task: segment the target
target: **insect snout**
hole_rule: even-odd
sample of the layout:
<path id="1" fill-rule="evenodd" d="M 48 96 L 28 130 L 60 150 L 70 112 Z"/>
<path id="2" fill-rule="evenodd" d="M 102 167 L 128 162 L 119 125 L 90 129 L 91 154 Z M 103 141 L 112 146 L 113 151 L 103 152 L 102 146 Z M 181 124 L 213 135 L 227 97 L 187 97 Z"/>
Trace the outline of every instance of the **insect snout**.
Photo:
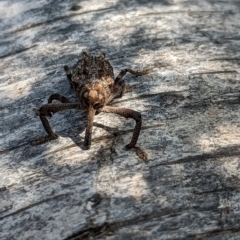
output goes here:
<path id="1" fill-rule="evenodd" d="M 91 105 L 94 109 L 98 109 L 102 107 L 103 107 L 104 103 L 104 98 L 100 90 L 102 89 L 99 87 L 97 87 L 93 89 L 87 88 L 86 91 L 83 96 L 84 98 L 84 103 L 88 108 Z"/>

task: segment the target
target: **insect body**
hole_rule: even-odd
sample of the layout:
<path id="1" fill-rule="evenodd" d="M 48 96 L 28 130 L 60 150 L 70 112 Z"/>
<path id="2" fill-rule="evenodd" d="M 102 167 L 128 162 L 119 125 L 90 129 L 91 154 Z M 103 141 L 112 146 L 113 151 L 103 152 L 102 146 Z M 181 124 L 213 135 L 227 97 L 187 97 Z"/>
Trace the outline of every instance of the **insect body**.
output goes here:
<path id="1" fill-rule="evenodd" d="M 56 138 L 59 136 L 53 132 L 46 117 L 50 116 L 54 113 L 68 109 L 76 109 L 87 110 L 87 122 L 84 142 L 84 146 L 89 149 L 91 145 L 91 141 L 93 121 L 95 114 L 103 112 L 117 114 L 127 118 L 133 118 L 136 122 L 131 141 L 126 147 L 128 148 L 132 148 L 136 145 L 140 131 L 142 122 L 140 113 L 131 109 L 125 108 L 120 108 L 107 106 L 108 103 L 116 97 L 122 97 L 126 89 L 125 82 L 122 78 L 128 72 L 134 75 L 139 76 L 149 73 L 148 71 L 139 72 L 128 68 L 121 71 L 114 80 L 113 68 L 105 58 L 105 54 L 103 53 L 99 56 L 89 55 L 85 52 L 83 52 L 83 57 L 74 65 L 72 73 L 67 65 L 64 68 L 66 75 L 71 87 L 75 92 L 79 100 L 77 103 L 73 103 L 64 96 L 57 94 L 51 95 L 48 100 L 48 104 L 44 105 L 38 110 L 36 112 L 39 116 L 46 131 L 47 135 L 38 139 L 33 141 L 33 145 L 37 145 Z M 52 102 L 54 99 L 62 102 L 57 104 Z"/>

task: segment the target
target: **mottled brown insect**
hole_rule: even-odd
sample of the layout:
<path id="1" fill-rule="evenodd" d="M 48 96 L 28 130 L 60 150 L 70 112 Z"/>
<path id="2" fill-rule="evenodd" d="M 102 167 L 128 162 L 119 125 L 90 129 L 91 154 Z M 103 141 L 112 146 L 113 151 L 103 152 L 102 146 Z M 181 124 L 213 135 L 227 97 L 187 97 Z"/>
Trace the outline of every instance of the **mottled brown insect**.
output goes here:
<path id="1" fill-rule="evenodd" d="M 131 109 L 125 108 L 110 107 L 106 105 L 116 97 L 122 97 L 126 88 L 124 79 L 122 79 L 127 72 L 137 76 L 141 76 L 148 73 L 148 71 L 144 71 L 140 72 L 127 68 L 120 72 L 114 80 L 113 68 L 110 63 L 105 58 L 105 54 L 103 53 L 99 56 L 89 55 L 85 52 L 83 52 L 83 57 L 74 65 L 72 73 L 68 66 L 64 66 L 67 78 L 71 86 L 79 99 L 79 102 L 73 103 L 65 97 L 59 94 L 54 94 L 49 97 L 48 104 L 44 105 L 35 113 L 39 115 L 43 125 L 48 135 L 45 136 L 33 141 L 33 145 L 37 145 L 56 138 L 59 136 L 53 132 L 46 117 L 50 116 L 54 113 L 68 109 L 76 109 L 87 110 L 87 122 L 84 142 L 84 146 L 89 149 L 91 145 L 92 128 L 94 115 L 102 112 L 118 114 L 126 118 L 133 118 L 136 122 L 131 141 L 126 147 L 128 148 L 132 148 L 136 145 L 140 131 L 142 122 L 140 113 Z M 57 104 L 52 102 L 54 99 L 62 102 Z"/>

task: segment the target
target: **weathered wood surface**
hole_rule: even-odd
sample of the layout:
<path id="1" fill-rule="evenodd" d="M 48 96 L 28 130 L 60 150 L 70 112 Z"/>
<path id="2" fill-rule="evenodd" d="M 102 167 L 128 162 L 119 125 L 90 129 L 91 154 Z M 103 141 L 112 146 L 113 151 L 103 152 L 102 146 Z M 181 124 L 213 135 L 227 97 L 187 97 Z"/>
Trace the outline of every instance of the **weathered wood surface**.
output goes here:
<path id="1" fill-rule="evenodd" d="M 240 98 L 239 53 L 240 41 L 240 2 L 235 0 L 222 1 L 212 0 L 193 1 L 175 0 L 148 1 L 143 0 L 79 1 L 66 0 L 62 1 L 44 0 L 39 1 L 11 0 L 0 2 L 1 21 L 0 52 L 0 112 L 1 116 L 0 207 L 0 239 L 129 239 L 240 239 L 240 176 L 239 172 L 240 136 Z M 85 115 L 73 110 L 55 114 L 50 121 L 54 129 L 60 135 L 59 139 L 36 147 L 30 146 L 30 141 L 45 134 L 42 125 L 32 109 L 44 105 L 51 94 L 57 92 L 76 100 L 70 89 L 63 70 L 65 64 L 73 65 L 84 50 L 97 53 L 104 51 L 114 68 L 115 74 L 127 67 L 140 70 L 153 67 L 153 72 L 147 76 L 137 78 L 127 75 L 125 79 L 129 86 L 135 86 L 134 92 L 129 92 L 121 99 L 116 99 L 112 105 L 130 107 L 142 112 L 144 125 L 137 145 L 149 154 L 148 161 L 141 160 L 133 150 L 127 151 L 123 148 L 131 138 L 133 122 L 114 115 L 100 114 L 96 116 L 92 148 L 87 151 L 82 149 Z"/>

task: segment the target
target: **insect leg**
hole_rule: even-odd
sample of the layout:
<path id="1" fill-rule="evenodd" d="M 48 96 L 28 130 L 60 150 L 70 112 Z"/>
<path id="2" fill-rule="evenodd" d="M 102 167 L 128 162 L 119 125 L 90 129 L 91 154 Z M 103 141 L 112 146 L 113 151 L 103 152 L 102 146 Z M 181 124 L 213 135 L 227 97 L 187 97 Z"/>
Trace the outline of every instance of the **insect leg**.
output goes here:
<path id="1" fill-rule="evenodd" d="M 56 93 L 57 94 L 52 94 L 48 99 L 48 103 L 52 103 L 53 100 L 57 100 L 61 102 L 62 103 L 71 103 L 71 101 L 69 100 L 64 96 L 60 94 Z"/>
<path id="2" fill-rule="evenodd" d="M 100 111 L 100 112 L 113 113 L 117 114 L 126 118 L 133 118 L 136 122 L 135 128 L 134 128 L 132 137 L 131 141 L 127 146 L 126 144 L 126 148 L 131 148 L 135 147 L 136 144 L 138 139 L 141 128 L 142 123 L 141 114 L 138 112 L 131 109 L 125 108 L 121 108 L 105 106 L 106 107 L 101 108 Z"/>
<path id="3" fill-rule="evenodd" d="M 72 89 L 73 87 L 72 78 L 72 74 L 69 67 L 66 65 L 64 66 L 64 70 L 66 73 L 67 78 L 71 87 Z"/>
<path id="4" fill-rule="evenodd" d="M 50 140 L 58 138 L 58 134 L 54 133 L 47 119 L 47 116 L 52 116 L 52 113 L 54 113 L 65 110 L 70 109 L 78 109 L 80 108 L 80 104 L 78 103 L 62 103 L 60 104 L 49 104 L 43 105 L 40 109 L 35 111 L 35 113 L 39 116 L 44 128 L 48 135 L 45 136 L 35 140 L 31 142 L 33 146 L 34 145 L 38 145 Z"/>

